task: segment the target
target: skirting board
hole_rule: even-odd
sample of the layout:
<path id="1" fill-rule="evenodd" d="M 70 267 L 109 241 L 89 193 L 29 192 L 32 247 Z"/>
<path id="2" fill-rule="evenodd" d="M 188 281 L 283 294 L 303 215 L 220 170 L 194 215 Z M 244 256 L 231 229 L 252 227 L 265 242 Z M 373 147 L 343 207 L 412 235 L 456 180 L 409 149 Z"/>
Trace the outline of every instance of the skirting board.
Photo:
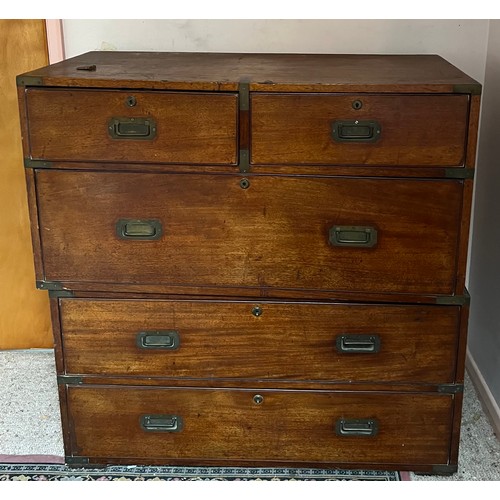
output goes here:
<path id="1" fill-rule="evenodd" d="M 474 359 L 467 349 L 466 364 L 467 371 L 478 393 L 478 396 L 489 419 L 495 433 L 500 440 L 500 409 L 482 375 Z"/>

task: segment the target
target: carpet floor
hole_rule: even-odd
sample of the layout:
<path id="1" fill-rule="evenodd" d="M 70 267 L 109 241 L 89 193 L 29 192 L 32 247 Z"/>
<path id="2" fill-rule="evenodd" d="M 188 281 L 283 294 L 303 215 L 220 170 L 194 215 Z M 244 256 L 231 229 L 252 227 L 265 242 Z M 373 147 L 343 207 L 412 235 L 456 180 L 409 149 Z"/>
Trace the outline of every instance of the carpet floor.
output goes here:
<path id="1" fill-rule="evenodd" d="M 406 473 L 391 471 L 338 470 L 332 469 L 291 468 L 260 468 L 224 467 L 126 466 L 111 466 L 99 469 L 75 469 L 60 465 L 34 464 L 0 464 L 0 481 L 129 481 L 395 481 L 408 480 Z"/>
<path id="2" fill-rule="evenodd" d="M 26 456 L 40 456 L 27 459 L 42 463 L 45 456 L 49 462 L 56 463 L 64 457 L 54 362 L 54 355 L 52 350 L 33 349 L 28 350 L 0 351 L 0 441 L 0 462 L 26 462 Z M 464 395 L 461 441 L 458 472 L 450 476 L 429 476 L 410 473 L 410 480 L 415 481 L 490 481 L 500 480 L 500 442 L 494 434 L 491 426 L 482 408 L 470 379 L 466 376 Z"/>

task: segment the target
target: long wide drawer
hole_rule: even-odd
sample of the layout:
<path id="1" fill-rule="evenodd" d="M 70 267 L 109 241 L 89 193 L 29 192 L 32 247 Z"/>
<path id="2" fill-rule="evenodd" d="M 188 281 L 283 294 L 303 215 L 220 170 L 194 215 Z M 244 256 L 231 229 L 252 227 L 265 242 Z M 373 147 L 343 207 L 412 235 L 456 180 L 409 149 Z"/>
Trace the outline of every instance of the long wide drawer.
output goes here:
<path id="1" fill-rule="evenodd" d="M 40 280 L 126 284 L 272 288 L 303 290 L 311 289 L 356 292 L 450 295 L 454 293 L 457 262 L 456 249 L 459 242 L 463 181 L 427 180 L 253 176 L 243 183 L 238 175 L 157 174 L 36 170 L 36 178 L 44 276 Z"/>
<path id="2" fill-rule="evenodd" d="M 450 446 L 453 396 L 432 394 L 312 392 L 304 391 L 189 389 L 123 387 L 69 386 L 68 391 L 68 415 L 72 422 L 71 449 L 75 455 L 90 457 L 94 461 L 107 458 L 132 458 L 145 462 L 152 460 L 220 460 L 272 462 L 287 462 L 377 464 L 447 464 Z"/>
<path id="3" fill-rule="evenodd" d="M 237 160 L 237 93 L 206 93 L 143 91 L 44 89 L 27 89 L 26 101 L 29 124 L 28 149 L 31 158 L 55 161 L 96 161 L 197 164 L 235 164 Z"/>
<path id="4" fill-rule="evenodd" d="M 295 164 L 417 166 L 463 166 L 467 133 L 469 101 L 467 95 L 395 95 L 353 94 L 257 94 L 251 98 L 252 128 L 252 148 L 251 161 L 255 164 Z"/>
<path id="5" fill-rule="evenodd" d="M 174 378 L 288 380 L 299 381 L 396 382 L 442 384 L 454 382 L 458 329 L 460 308 L 447 306 L 409 306 L 282 303 L 263 303 L 215 301 L 121 300 L 59 299 L 62 337 L 66 373 L 79 374 Z"/>

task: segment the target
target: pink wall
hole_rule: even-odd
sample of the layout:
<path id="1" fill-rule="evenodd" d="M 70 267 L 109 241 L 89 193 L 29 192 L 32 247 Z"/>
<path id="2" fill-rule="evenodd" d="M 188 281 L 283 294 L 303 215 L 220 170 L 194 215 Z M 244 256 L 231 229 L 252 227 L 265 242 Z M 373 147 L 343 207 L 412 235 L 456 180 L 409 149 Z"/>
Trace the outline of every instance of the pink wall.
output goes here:
<path id="1" fill-rule="evenodd" d="M 45 20 L 46 24 L 47 40 L 48 47 L 49 61 L 52 64 L 60 61 L 65 59 L 64 44 L 62 26 L 62 22 L 60 19 L 50 20 Z"/>

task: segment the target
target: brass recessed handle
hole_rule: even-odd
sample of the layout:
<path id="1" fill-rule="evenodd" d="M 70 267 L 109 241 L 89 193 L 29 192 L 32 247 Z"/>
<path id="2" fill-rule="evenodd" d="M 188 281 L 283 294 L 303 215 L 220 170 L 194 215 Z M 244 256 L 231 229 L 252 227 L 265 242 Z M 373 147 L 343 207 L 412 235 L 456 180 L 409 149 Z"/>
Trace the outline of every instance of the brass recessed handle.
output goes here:
<path id="1" fill-rule="evenodd" d="M 141 349 L 150 349 L 154 350 L 158 349 L 167 350 L 175 350 L 179 348 L 180 340 L 179 332 L 175 330 L 160 330 L 158 331 L 142 331 L 137 334 L 136 339 L 136 345 Z"/>
<path id="2" fill-rule="evenodd" d="M 151 140 L 155 138 L 157 130 L 156 123 L 152 118 L 120 117 L 112 117 L 108 123 L 108 133 L 112 139 L 147 140 Z"/>
<path id="3" fill-rule="evenodd" d="M 332 226 L 329 231 L 329 242 L 334 246 L 343 246 L 352 247 L 369 248 L 373 247 L 377 244 L 378 236 L 378 232 L 376 228 L 371 226 Z"/>
<path id="4" fill-rule="evenodd" d="M 379 122 L 371 120 L 372 121 L 350 120 L 333 121 L 331 135 L 336 142 L 354 142 L 369 143 L 378 141 L 381 136 L 381 126 Z"/>
<path id="5" fill-rule="evenodd" d="M 342 419 L 337 419 L 335 426 L 336 435 L 344 437 L 354 436 L 361 437 L 372 437 L 378 434 L 379 425 L 377 420 L 372 418 L 366 419 Z"/>
<path id="6" fill-rule="evenodd" d="M 177 415 L 154 415 L 151 414 L 147 415 L 142 415 L 140 419 L 140 425 L 143 430 L 150 432 L 180 432 L 183 427 L 183 420 L 181 416 Z"/>
<path id="7" fill-rule="evenodd" d="M 162 236 L 163 230 L 161 221 L 157 219 L 119 219 L 116 225 L 116 233 L 120 239 L 133 240 L 157 240 Z"/>
<path id="8" fill-rule="evenodd" d="M 373 334 L 343 334 L 336 337 L 336 348 L 339 353 L 378 353 L 380 350 L 381 343 L 379 335 Z"/>

